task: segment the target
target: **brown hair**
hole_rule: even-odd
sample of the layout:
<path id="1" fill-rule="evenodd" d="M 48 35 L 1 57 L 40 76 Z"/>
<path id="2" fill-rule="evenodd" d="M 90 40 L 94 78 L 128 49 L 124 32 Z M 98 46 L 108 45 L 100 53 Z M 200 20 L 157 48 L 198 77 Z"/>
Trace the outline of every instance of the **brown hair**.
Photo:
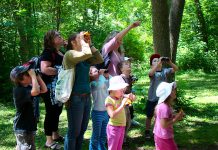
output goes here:
<path id="1" fill-rule="evenodd" d="M 54 44 L 54 38 L 58 35 L 60 34 L 55 30 L 51 30 L 47 32 L 44 37 L 44 49 L 51 49 L 49 50 L 55 49 Z"/>
<path id="2" fill-rule="evenodd" d="M 79 33 L 77 32 L 72 34 L 71 34 L 68 39 L 67 50 L 73 50 L 73 46 L 71 42 L 71 41 L 75 41 L 76 38 Z"/>
<path id="3" fill-rule="evenodd" d="M 26 70 L 26 72 L 20 73 L 20 74 L 16 76 L 17 77 L 12 79 L 11 77 L 11 81 L 14 82 L 15 85 L 21 85 L 20 81 L 21 82 L 23 79 L 24 81 L 24 76 L 29 76 L 29 74 Z"/>

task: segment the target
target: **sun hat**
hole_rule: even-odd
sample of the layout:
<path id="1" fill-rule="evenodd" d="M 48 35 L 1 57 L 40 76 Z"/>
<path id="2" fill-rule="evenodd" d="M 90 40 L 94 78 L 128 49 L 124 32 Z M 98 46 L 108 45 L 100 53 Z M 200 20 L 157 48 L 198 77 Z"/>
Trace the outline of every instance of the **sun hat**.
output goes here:
<path id="1" fill-rule="evenodd" d="M 30 66 L 25 65 L 23 66 L 16 66 L 15 69 L 14 67 L 10 73 L 10 77 L 13 82 L 18 76 L 18 75 L 27 71 L 30 69 Z"/>
<path id="2" fill-rule="evenodd" d="M 176 88 L 176 82 L 169 83 L 165 82 L 161 82 L 158 86 L 156 92 L 157 97 L 159 97 L 158 104 L 163 103 L 166 99 L 171 93 L 172 92 L 172 88 Z"/>
<path id="3" fill-rule="evenodd" d="M 121 76 L 116 76 L 112 77 L 109 81 L 109 86 L 108 90 L 110 91 L 111 90 L 118 90 L 123 89 L 129 85 L 130 84 L 125 83 L 125 82 Z"/>
<path id="4" fill-rule="evenodd" d="M 156 53 L 154 55 L 153 53 L 150 57 L 150 65 L 152 65 L 152 62 L 154 58 L 160 58 L 161 57 L 160 54 Z"/>

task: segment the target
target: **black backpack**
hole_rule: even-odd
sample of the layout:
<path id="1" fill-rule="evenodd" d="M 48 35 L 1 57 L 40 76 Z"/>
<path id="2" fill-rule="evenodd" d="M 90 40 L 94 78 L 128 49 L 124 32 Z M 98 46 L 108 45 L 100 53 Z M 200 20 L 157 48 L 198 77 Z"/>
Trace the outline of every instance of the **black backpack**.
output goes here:
<path id="1" fill-rule="evenodd" d="M 103 55 L 104 62 L 100 64 L 97 64 L 96 67 L 98 69 L 108 69 L 109 65 L 111 61 L 111 59 L 112 51 L 109 52 L 109 53 L 104 56 Z M 102 55 L 102 50 L 101 53 Z"/>

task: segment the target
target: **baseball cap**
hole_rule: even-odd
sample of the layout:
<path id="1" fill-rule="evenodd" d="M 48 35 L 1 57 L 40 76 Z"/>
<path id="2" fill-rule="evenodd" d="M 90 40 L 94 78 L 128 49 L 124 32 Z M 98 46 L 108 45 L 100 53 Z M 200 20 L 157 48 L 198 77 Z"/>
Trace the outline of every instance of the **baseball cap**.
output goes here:
<path id="1" fill-rule="evenodd" d="M 159 97 L 158 104 L 163 103 L 171 93 L 172 92 L 172 88 L 176 88 L 176 82 L 169 83 L 165 82 L 161 82 L 158 86 L 156 92 L 157 97 Z"/>
<path id="2" fill-rule="evenodd" d="M 125 82 L 121 76 L 116 76 L 112 77 L 109 81 L 109 86 L 108 90 L 110 91 L 111 90 L 118 90 L 123 89 L 129 85 L 130 84 L 125 83 Z"/>
<path id="3" fill-rule="evenodd" d="M 19 74 L 23 73 L 29 70 L 30 66 L 24 65 L 26 66 L 16 66 L 15 69 L 14 67 L 10 73 L 10 77 L 13 82 L 16 78 L 17 78 Z"/>
<path id="4" fill-rule="evenodd" d="M 161 57 L 160 54 L 156 53 L 154 55 L 153 53 L 150 57 L 150 65 L 152 65 L 152 60 L 155 58 L 160 58 Z"/>

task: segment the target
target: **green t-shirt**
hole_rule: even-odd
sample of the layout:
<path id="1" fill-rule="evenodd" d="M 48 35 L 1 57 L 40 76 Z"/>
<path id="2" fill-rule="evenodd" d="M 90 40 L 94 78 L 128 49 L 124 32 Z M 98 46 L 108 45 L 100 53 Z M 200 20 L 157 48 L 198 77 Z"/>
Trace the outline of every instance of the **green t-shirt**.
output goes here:
<path id="1" fill-rule="evenodd" d="M 110 118 L 109 120 L 109 124 L 113 126 L 126 126 L 126 117 L 124 107 L 114 118 Z M 109 96 L 108 96 L 105 101 L 106 108 L 108 106 L 113 106 L 113 110 L 116 110 L 120 105 L 122 101 L 122 99 L 116 100 L 112 98 Z"/>

